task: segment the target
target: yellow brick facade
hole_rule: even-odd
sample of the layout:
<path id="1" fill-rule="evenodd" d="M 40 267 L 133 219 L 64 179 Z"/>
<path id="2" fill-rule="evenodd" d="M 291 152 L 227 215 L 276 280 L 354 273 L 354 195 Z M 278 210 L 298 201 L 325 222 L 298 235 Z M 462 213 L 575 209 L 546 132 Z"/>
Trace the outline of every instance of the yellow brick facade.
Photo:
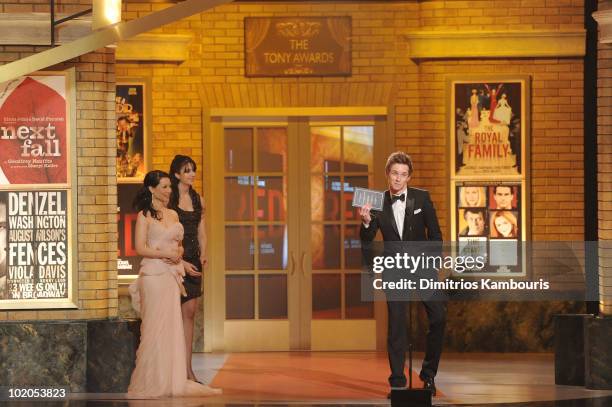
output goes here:
<path id="1" fill-rule="evenodd" d="M 584 225 L 582 121 L 583 63 L 579 58 L 448 60 L 414 62 L 407 57 L 408 44 L 403 35 L 416 30 L 442 31 L 517 30 L 569 30 L 583 27 L 583 0 L 510 0 L 506 1 L 341 2 L 335 3 L 228 4 L 160 28 L 158 32 L 194 35 L 188 60 L 182 63 L 115 63 L 113 50 L 103 49 L 62 65 L 77 67 L 77 155 L 78 177 L 73 188 L 78 194 L 78 280 L 79 289 L 78 310 L 20 311 L 0 311 L 0 320 L 87 318 L 114 317 L 119 312 L 116 263 L 117 247 L 114 111 L 113 99 L 115 77 L 148 77 L 152 84 L 152 167 L 165 170 L 176 153 L 191 155 L 202 169 L 202 101 L 199 93 L 204 85 L 252 84 L 263 87 L 275 84 L 392 84 L 395 91 L 394 109 L 395 147 L 411 153 L 417 166 L 413 185 L 431 190 L 446 237 L 449 229 L 446 170 L 447 132 L 445 122 L 444 86 L 446 75 L 466 73 L 518 73 L 532 76 L 531 168 L 532 202 L 532 238 L 536 240 L 582 239 Z M 243 19 L 250 16 L 297 16 L 351 15 L 353 27 L 353 75 L 346 78 L 244 78 Z M 124 20 L 129 20 L 175 4 L 156 2 L 124 3 Z M 0 12 L 48 12 L 47 0 L 0 3 Z M 46 48 L 5 46 L 0 48 L 0 63 L 10 62 Z M 59 12 L 75 12 L 91 4 L 90 0 L 61 1 Z M 605 192 L 600 191 L 600 218 L 608 208 Z M 601 158 L 600 171 L 605 172 L 611 167 Z M 606 217 L 599 223 L 604 234 L 609 221 Z M 195 186 L 201 191 L 204 186 L 200 183 Z"/>
<path id="2" fill-rule="evenodd" d="M 153 167 L 165 169 L 176 153 L 192 155 L 200 167 L 202 163 L 201 101 L 197 90 L 212 84 L 255 84 L 263 89 L 272 84 L 314 84 L 327 83 L 358 84 L 382 82 L 393 84 L 396 90 L 394 125 L 396 147 L 411 153 L 417 169 L 412 184 L 429 189 L 437 207 L 442 227 L 448 234 L 447 172 L 446 151 L 448 146 L 444 97 L 446 76 L 460 74 L 522 74 L 532 76 L 531 168 L 532 202 L 532 238 L 538 240 L 582 240 L 584 224 L 582 120 L 583 102 L 583 59 L 501 59 L 426 61 L 417 64 L 408 57 L 408 44 L 404 37 L 407 32 L 419 30 L 445 31 L 462 30 L 569 30 L 583 28 L 583 2 L 576 0 L 546 1 L 489 1 L 361 2 L 286 4 L 228 4 L 161 28 L 158 32 L 194 35 L 189 59 L 181 64 L 157 64 L 117 63 L 117 76 L 145 76 L 151 78 L 153 86 Z M 253 16 L 319 16 L 348 15 L 352 17 L 352 51 L 353 75 L 346 78 L 245 78 L 243 18 Z M 126 3 L 124 7 L 124 19 L 133 19 L 168 6 L 162 3 L 146 4 Z"/>

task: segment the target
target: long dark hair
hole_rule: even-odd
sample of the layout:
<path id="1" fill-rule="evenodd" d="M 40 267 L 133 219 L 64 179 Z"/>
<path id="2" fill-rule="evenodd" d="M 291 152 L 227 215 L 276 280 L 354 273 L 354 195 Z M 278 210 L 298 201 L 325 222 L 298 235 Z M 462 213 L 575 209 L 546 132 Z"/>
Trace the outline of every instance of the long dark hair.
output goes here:
<path id="1" fill-rule="evenodd" d="M 191 157 L 183 155 L 176 155 L 172 161 L 169 170 L 172 189 L 172 193 L 169 202 L 169 207 L 176 210 L 179 204 L 179 192 L 178 187 L 179 181 L 175 174 L 180 174 L 182 169 L 186 166 L 190 164 L 195 172 L 197 168 L 195 161 Z M 197 192 L 190 185 L 189 192 L 194 211 L 198 212 L 202 210 L 201 200 Z"/>
<path id="2" fill-rule="evenodd" d="M 165 178 L 171 179 L 168 173 L 158 170 L 154 170 L 149 172 L 148 172 L 144 178 L 143 186 L 137 194 L 133 202 L 133 207 L 138 211 L 142 211 L 145 216 L 150 213 L 153 218 L 159 220 L 161 219 L 160 213 L 153 208 L 152 195 L 148 187 L 157 187 L 162 179 Z"/>

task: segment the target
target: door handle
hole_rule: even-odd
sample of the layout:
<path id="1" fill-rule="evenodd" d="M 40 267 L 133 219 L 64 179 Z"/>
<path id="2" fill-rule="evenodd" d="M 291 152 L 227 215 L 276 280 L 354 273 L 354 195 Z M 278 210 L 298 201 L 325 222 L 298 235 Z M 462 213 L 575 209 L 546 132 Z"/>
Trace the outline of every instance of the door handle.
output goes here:
<path id="1" fill-rule="evenodd" d="M 301 261 L 301 270 L 303 275 L 305 276 L 305 268 L 304 261 L 306 257 L 306 253 L 305 250 L 302 254 Z"/>
<path id="2" fill-rule="evenodd" d="M 295 254 L 292 250 L 290 256 L 290 265 L 289 269 L 290 275 L 293 275 L 295 272 L 296 262 L 295 258 Z"/>

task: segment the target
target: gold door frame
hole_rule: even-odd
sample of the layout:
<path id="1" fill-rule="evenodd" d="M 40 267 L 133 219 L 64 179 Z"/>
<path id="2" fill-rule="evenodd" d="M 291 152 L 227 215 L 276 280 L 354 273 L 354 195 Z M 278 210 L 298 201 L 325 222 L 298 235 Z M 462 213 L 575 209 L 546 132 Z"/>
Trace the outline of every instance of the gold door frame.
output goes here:
<path id="1" fill-rule="evenodd" d="M 206 168 L 204 172 L 204 197 L 208 205 L 207 231 L 209 238 L 209 266 L 204 278 L 204 351 L 247 350 L 234 346 L 228 347 L 225 338 L 226 329 L 243 329 L 245 321 L 227 323 L 225 319 L 225 274 L 213 270 L 225 270 L 225 241 L 214 237 L 224 236 L 224 195 L 213 191 L 223 191 L 223 177 L 218 177 L 223 163 L 216 152 L 223 151 L 223 134 L 224 124 L 235 126 L 260 126 L 283 123 L 287 127 L 289 164 L 287 170 L 287 177 L 296 177 L 299 192 L 293 192 L 290 185 L 287 192 L 287 221 L 289 236 L 287 278 L 288 300 L 288 319 L 279 321 L 267 320 L 253 320 L 262 330 L 277 329 L 287 329 L 287 348 L 294 350 L 307 350 L 311 348 L 311 291 L 310 270 L 305 270 L 304 253 L 309 253 L 310 233 L 304 228 L 294 227 L 302 221 L 298 218 L 310 213 L 310 201 L 299 197 L 310 196 L 309 182 L 304 182 L 304 178 L 309 176 L 308 172 L 300 171 L 297 160 L 291 158 L 303 152 L 303 142 L 309 138 L 302 133 L 309 130 L 310 121 L 337 119 L 338 123 L 348 120 L 352 122 L 357 118 L 369 118 L 375 127 L 373 182 L 376 189 L 385 189 L 384 164 L 386 157 L 394 150 L 393 122 L 386 119 L 393 116 L 391 107 L 349 107 L 293 108 L 239 108 L 205 109 L 203 113 L 203 157 Z M 386 326 L 385 303 L 376 302 L 374 308 L 374 321 L 376 328 L 376 350 L 385 350 Z M 263 343 L 272 339 L 259 337 L 248 330 L 244 334 L 250 343 Z M 284 340 L 267 343 L 266 349 L 274 351 Z M 297 135 L 297 142 L 290 142 L 293 133 Z M 327 324 L 339 321 L 322 321 Z"/>

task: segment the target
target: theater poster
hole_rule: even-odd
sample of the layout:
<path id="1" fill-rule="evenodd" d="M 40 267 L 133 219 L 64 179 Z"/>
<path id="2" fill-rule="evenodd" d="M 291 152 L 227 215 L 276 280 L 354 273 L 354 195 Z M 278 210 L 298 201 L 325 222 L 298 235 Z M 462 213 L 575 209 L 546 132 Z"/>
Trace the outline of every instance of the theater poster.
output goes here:
<path id="1" fill-rule="evenodd" d="M 115 106 L 116 118 L 116 169 L 119 183 L 141 183 L 149 169 L 150 163 L 149 138 L 150 116 L 150 87 L 148 81 L 144 79 L 119 79 L 116 85 Z"/>
<path id="2" fill-rule="evenodd" d="M 455 222 L 453 226 L 454 236 L 459 252 L 464 256 L 482 256 L 486 259 L 484 268 L 475 272 L 480 275 L 485 274 L 492 274 L 498 276 L 519 276 L 525 274 L 521 262 L 521 242 L 526 240 L 526 228 L 523 219 L 523 190 L 521 182 L 505 182 L 501 183 L 468 181 L 455 183 Z M 472 270 L 468 270 L 463 274 L 471 274 Z"/>
<path id="3" fill-rule="evenodd" d="M 137 193 L 141 187 L 141 184 L 126 183 L 117 185 L 118 203 L 117 211 L 118 227 L 118 247 L 117 268 L 120 281 L 129 282 L 138 275 L 140 264 L 142 257 L 136 253 L 135 244 L 135 230 L 137 215 L 137 211 L 133 208 L 132 204 Z"/>
<path id="4" fill-rule="evenodd" d="M 0 84 L 0 186 L 13 185 L 48 185 L 65 186 L 69 183 L 68 156 L 69 141 L 68 134 L 68 109 L 66 76 L 62 74 L 52 75 L 31 75 Z"/>
<path id="5" fill-rule="evenodd" d="M 454 175 L 462 177 L 478 177 L 493 174 L 498 177 L 515 177 L 523 174 L 524 147 L 527 129 L 526 122 L 529 109 L 528 88 L 528 78 L 498 78 L 474 80 L 451 80 L 450 85 L 450 128 L 452 135 L 452 154 Z"/>
<path id="6" fill-rule="evenodd" d="M 525 260 L 523 243 L 529 239 L 529 164 L 528 160 L 530 119 L 530 77 L 526 75 L 511 76 L 495 75 L 466 75 L 447 78 L 447 112 L 450 151 L 449 169 L 451 240 L 457 243 L 456 250 L 463 255 L 482 255 L 487 259 L 483 270 L 466 270 L 461 276 L 486 275 L 504 278 L 526 276 L 528 272 Z"/>
<path id="7" fill-rule="evenodd" d="M 75 173 L 74 161 L 69 157 L 76 156 L 74 135 L 75 119 L 74 69 L 61 72 L 40 72 L 0 84 L 0 309 L 76 308 L 76 288 L 72 280 L 76 257 L 72 211 L 76 204 L 71 188 Z"/>

